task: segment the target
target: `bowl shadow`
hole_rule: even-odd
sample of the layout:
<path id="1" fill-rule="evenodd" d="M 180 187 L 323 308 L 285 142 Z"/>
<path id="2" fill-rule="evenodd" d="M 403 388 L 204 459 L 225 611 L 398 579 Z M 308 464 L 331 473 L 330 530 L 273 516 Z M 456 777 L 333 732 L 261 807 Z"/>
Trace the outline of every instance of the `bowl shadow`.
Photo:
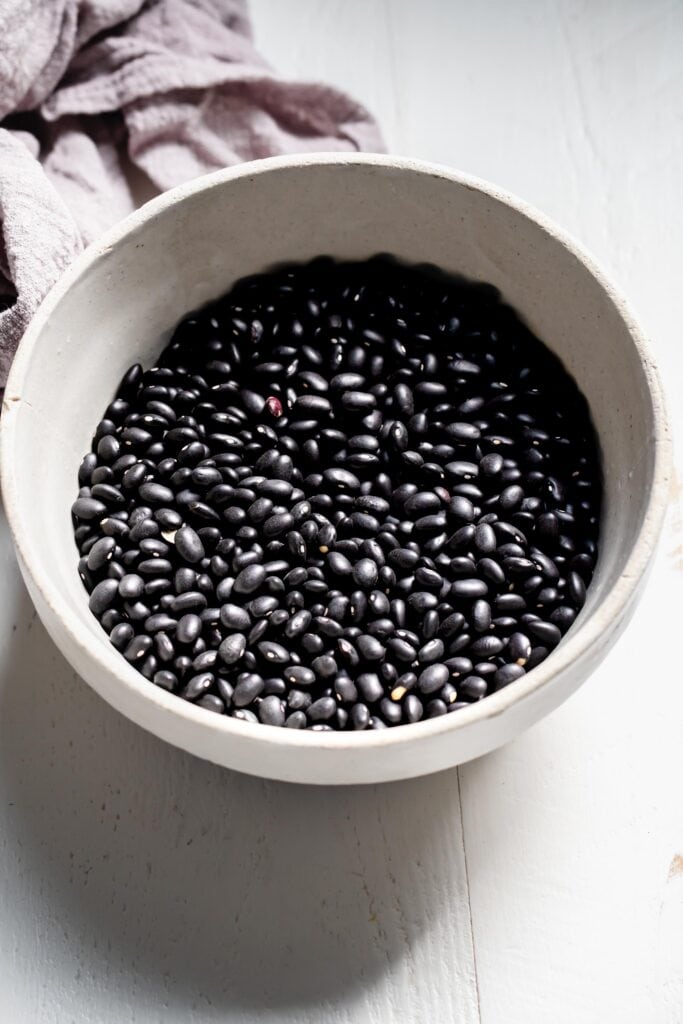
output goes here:
<path id="1" fill-rule="evenodd" d="M 0 799 L 8 806 L 9 843 L 22 845 L 23 886 L 39 887 L 43 927 L 67 949 L 62 970 L 71 972 L 87 956 L 93 989 L 107 987 L 109 1002 L 132 995 L 181 1008 L 275 1010 L 349 1003 L 386 978 L 392 986 L 412 984 L 416 946 L 445 926 L 462 951 L 470 947 L 458 782 L 455 770 L 427 778 L 386 785 L 334 789 L 263 781 L 213 766 L 164 744 L 112 710 L 75 675 L 44 631 L 14 566 L 4 559 L 6 586 L 0 665 Z M 13 895 L 19 908 L 28 890 Z"/>

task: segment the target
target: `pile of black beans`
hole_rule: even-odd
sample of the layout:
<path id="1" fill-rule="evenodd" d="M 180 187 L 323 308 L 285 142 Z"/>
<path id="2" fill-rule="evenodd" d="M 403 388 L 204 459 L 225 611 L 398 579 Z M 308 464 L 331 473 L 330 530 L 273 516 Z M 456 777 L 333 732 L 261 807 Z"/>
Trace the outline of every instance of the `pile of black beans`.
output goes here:
<path id="1" fill-rule="evenodd" d="M 79 495 L 72 508 L 81 577 L 90 595 L 90 606 L 118 651 L 152 683 L 210 711 L 255 723 L 320 730 L 362 730 L 412 723 L 459 710 L 525 675 L 557 645 L 583 605 L 596 560 L 601 490 L 599 454 L 586 402 L 557 358 L 535 337 L 492 287 L 447 277 L 430 267 L 405 267 L 385 256 L 358 263 L 340 263 L 324 258 L 240 280 L 225 297 L 181 321 L 155 368 L 130 367 L 106 411 L 79 470 Z"/>

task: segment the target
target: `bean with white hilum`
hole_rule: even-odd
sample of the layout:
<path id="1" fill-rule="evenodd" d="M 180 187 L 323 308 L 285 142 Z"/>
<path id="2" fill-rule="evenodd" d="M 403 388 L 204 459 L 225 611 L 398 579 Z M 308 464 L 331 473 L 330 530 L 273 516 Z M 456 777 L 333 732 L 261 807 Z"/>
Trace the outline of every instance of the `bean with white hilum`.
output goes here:
<path id="1" fill-rule="evenodd" d="M 384 255 L 357 264 L 321 259 L 242 279 L 226 296 L 182 320 L 154 368 L 130 367 L 95 431 L 91 451 L 82 461 L 72 513 L 82 579 L 93 611 L 122 657 L 153 684 L 210 712 L 261 725 L 320 731 L 374 729 L 414 724 L 463 709 L 523 677 L 552 652 L 581 611 L 596 563 L 602 485 L 599 452 L 586 401 L 561 363 L 490 286 L 451 278 L 431 267 L 407 267 Z"/>

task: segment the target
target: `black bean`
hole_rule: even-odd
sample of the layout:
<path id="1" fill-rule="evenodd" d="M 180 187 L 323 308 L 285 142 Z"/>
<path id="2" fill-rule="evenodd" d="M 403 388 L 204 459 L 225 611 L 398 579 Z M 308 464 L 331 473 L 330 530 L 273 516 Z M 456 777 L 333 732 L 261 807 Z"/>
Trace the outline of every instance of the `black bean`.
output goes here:
<path id="1" fill-rule="evenodd" d="M 482 554 L 489 555 L 495 551 L 497 544 L 496 535 L 491 525 L 487 523 L 481 523 L 475 528 L 474 541 L 475 545 Z"/>
<path id="2" fill-rule="evenodd" d="M 419 615 L 423 615 L 426 612 L 437 607 L 438 603 L 437 597 L 432 593 L 425 591 L 412 592 L 408 598 L 408 606 Z"/>
<path id="3" fill-rule="evenodd" d="M 361 558 L 353 568 L 352 573 L 354 582 L 360 587 L 367 589 L 374 587 L 378 579 L 378 567 L 376 562 L 370 558 Z"/>
<path id="4" fill-rule="evenodd" d="M 178 622 L 176 630 L 176 638 L 179 643 L 188 644 L 193 643 L 202 631 L 202 621 L 199 616 L 194 613 L 186 613 Z"/>
<path id="5" fill-rule="evenodd" d="M 504 641 L 500 638 L 492 635 L 485 635 L 474 641 L 471 645 L 470 649 L 478 658 L 490 658 L 500 654 L 505 645 Z"/>
<path id="6" fill-rule="evenodd" d="M 137 571 L 144 576 L 152 576 L 156 577 L 170 575 L 172 571 L 172 565 L 170 561 L 166 559 L 158 557 L 151 558 L 142 560 L 137 563 Z"/>
<path id="7" fill-rule="evenodd" d="M 434 639 L 439 631 L 440 621 L 439 614 L 434 608 L 425 613 L 422 622 L 421 631 L 424 638 L 428 640 Z"/>
<path id="8" fill-rule="evenodd" d="M 266 577 L 266 572 L 262 565 L 256 564 L 251 564 L 240 571 L 235 580 L 233 588 L 234 593 L 242 595 L 252 593 L 262 585 Z"/>
<path id="9" fill-rule="evenodd" d="M 356 680 L 356 684 L 363 699 L 369 703 L 373 703 L 381 699 L 384 693 L 384 689 L 379 676 L 375 673 L 366 673 L 359 674 Z"/>
<path id="10" fill-rule="evenodd" d="M 312 618 L 311 613 L 305 609 L 301 609 L 290 618 L 285 627 L 285 635 L 289 638 L 294 638 L 299 636 L 307 630 Z"/>
<path id="11" fill-rule="evenodd" d="M 454 612 L 446 617 L 441 623 L 439 630 L 440 635 L 450 638 L 461 630 L 465 623 L 465 619 L 462 613 L 458 612 Z"/>
<path id="12" fill-rule="evenodd" d="M 560 605 L 554 609 L 550 616 L 550 621 L 564 632 L 572 625 L 576 617 L 576 611 L 568 606 Z"/>
<path id="13" fill-rule="evenodd" d="M 306 716 L 304 711 L 296 710 L 287 716 L 285 723 L 285 728 L 291 728 L 302 729 L 306 728 Z"/>
<path id="14" fill-rule="evenodd" d="M 117 580 L 113 579 L 105 579 L 96 584 L 90 595 L 89 604 L 90 610 L 96 615 L 100 616 L 110 607 L 117 595 L 119 584 Z"/>
<path id="15" fill-rule="evenodd" d="M 379 661 L 385 656 L 386 648 L 375 637 L 365 634 L 361 634 L 356 641 L 356 646 L 361 657 L 368 661 Z"/>
<path id="16" fill-rule="evenodd" d="M 404 548 L 394 548 L 389 554 L 388 558 L 391 564 L 397 568 L 407 570 L 415 568 L 420 560 L 419 552 Z"/>
<path id="17" fill-rule="evenodd" d="M 357 730 L 363 730 L 369 727 L 370 719 L 370 714 L 367 706 L 361 703 L 356 703 L 352 708 L 349 716 L 352 729 Z"/>
<path id="18" fill-rule="evenodd" d="M 438 717 L 447 713 L 448 708 L 445 702 L 439 698 L 437 698 L 428 702 L 425 709 L 425 714 L 427 718 L 431 718 Z"/>
<path id="19" fill-rule="evenodd" d="M 573 571 L 568 574 L 567 581 L 567 595 L 572 604 L 578 609 L 582 608 L 586 598 L 586 588 L 582 578 L 577 572 Z"/>
<path id="20" fill-rule="evenodd" d="M 471 614 L 471 619 L 472 625 L 477 632 L 484 633 L 490 628 L 492 620 L 492 616 L 490 604 L 486 601 L 482 599 L 478 599 L 473 604 Z"/>
<path id="21" fill-rule="evenodd" d="M 139 662 L 148 654 L 153 643 L 152 638 L 146 635 L 136 635 L 127 645 L 123 652 L 125 658 L 131 662 Z"/>
<path id="22" fill-rule="evenodd" d="M 352 564 L 346 556 L 336 550 L 328 554 L 327 559 L 327 563 L 334 574 L 344 576 L 351 574 L 353 570 Z"/>
<path id="23" fill-rule="evenodd" d="M 327 696 L 323 696 L 312 703 L 308 708 L 306 713 L 309 720 L 315 722 L 325 721 L 331 718 L 335 714 L 337 707 L 336 703 L 333 697 Z"/>
<path id="24" fill-rule="evenodd" d="M 323 480 L 336 489 L 353 492 L 357 491 L 360 486 L 360 481 L 356 476 L 348 471 L 341 468 L 335 468 L 331 469 L 326 469 L 323 474 Z"/>
<path id="25" fill-rule="evenodd" d="M 88 553 L 87 560 L 87 567 L 92 572 L 97 572 L 104 568 L 111 560 L 114 554 L 116 547 L 116 541 L 111 537 L 106 536 L 95 541 Z"/>
<path id="26" fill-rule="evenodd" d="M 232 665 L 238 662 L 244 655 L 246 648 L 246 636 L 242 633 L 235 633 L 227 635 L 218 648 L 218 657 L 227 665 Z"/>
<path id="27" fill-rule="evenodd" d="M 529 658 L 531 653 L 531 644 L 527 636 L 520 632 L 515 632 L 510 637 L 508 641 L 509 656 L 519 665 L 525 665 Z"/>
<path id="28" fill-rule="evenodd" d="M 195 564 L 201 561 L 205 556 L 205 549 L 200 537 L 194 529 L 190 526 L 186 525 L 177 530 L 175 534 L 174 541 L 175 546 L 178 553 L 183 560 L 191 564 Z"/>
<path id="29" fill-rule="evenodd" d="M 271 538 L 276 537 L 292 529 L 294 525 L 294 519 L 290 513 L 285 512 L 276 514 L 267 519 L 263 525 L 263 532 L 266 538 Z"/>
<path id="30" fill-rule="evenodd" d="M 169 606 L 170 610 L 179 615 L 189 611 L 200 611 L 207 606 L 207 599 L 200 591 L 184 591 L 172 600 Z"/>
<path id="31" fill-rule="evenodd" d="M 417 695 L 410 693 L 405 698 L 403 705 L 403 714 L 407 723 L 413 723 L 421 720 L 424 714 L 424 706 Z"/>
<path id="32" fill-rule="evenodd" d="M 410 496 L 406 501 L 404 505 L 404 510 L 408 515 L 418 517 L 437 510 L 441 507 L 441 502 L 438 496 L 432 491 L 421 491 Z"/>
<path id="33" fill-rule="evenodd" d="M 177 620 L 169 616 L 163 612 L 152 614 L 144 623 L 144 627 L 147 632 L 152 634 L 161 631 L 171 631 L 175 629 L 177 625 Z"/>
<path id="34" fill-rule="evenodd" d="M 262 641 L 257 646 L 258 652 L 264 660 L 272 664 L 279 665 L 286 665 L 290 660 L 290 655 L 286 648 L 279 644 L 272 641 Z"/>
<path id="35" fill-rule="evenodd" d="M 265 684 L 263 679 L 258 673 L 241 673 L 237 678 L 237 682 L 232 694 L 232 702 L 235 707 L 240 708 L 244 708 L 251 704 L 262 692 Z"/>
<path id="36" fill-rule="evenodd" d="M 119 622 L 112 630 L 110 634 L 110 642 L 120 651 L 126 647 L 135 635 L 133 626 L 128 622 Z"/>
<path id="37" fill-rule="evenodd" d="M 432 639 L 422 646 L 418 652 L 418 661 L 423 664 L 436 661 L 442 658 L 444 654 L 444 645 L 442 640 L 438 639 Z"/>
<path id="38" fill-rule="evenodd" d="M 500 668 L 493 674 L 492 681 L 493 689 L 497 690 L 522 677 L 525 673 L 525 668 L 516 664 L 506 664 Z"/>
<path id="39" fill-rule="evenodd" d="M 551 622 L 547 622 L 540 620 L 527 621 L 527 631 L 544 644 L 553 647 L 559 643 L 562 635 L 559 628 Z"/>
<path id="40" fill-rule="evenodd" d="M 239 708 L 232 713 L 232 717 L 239 720 L 254 723 L 258 722 L 257 716 L 247 708 Z"/>
<path id="41" fill-rule="evenodd" d="M 460 695 L 474 701 L 480 700 L 487 695 L 488 689 L 488 684 L 482 677 L 472 674 L 462 679 L 458 684 L 458 688 Z"/>
<path id="42" fill-rule="evenodd" d="M 90 497 L 80 497 L 73 503 L 71 511 L 76 518 L 88 521 L 104 516 L 107 510 L 106 505 L 102 502 Z"/>
<path id="43" fill-rule="evenodd" d="M 197 700 L 197 705 L 205 709 L 214 713 L 221 714 L 225 713 L 225 705 L 221 698 L 214 694 L 206 693 Z"/>
<path id="44" fill-rule="evenodd" d="M 488 592 L 488 587 L 487 583 L 480 579 L 472 577 L 454 580 L 450 588 L 451 594 L 455 597 L 467 599 L 475 599 L 485 597 Z"/>
<path id="45" fill-rule="evenodd" d="M 152 505 L 169 505 L 173 503 L 174 499 L 174 494 L 172 490 L 160 484 L 152 482 L 148 482 L 141 485 L 138 489 L 138 494 L 143 501 Z"/>
<path id="46" fill-rule="evenodd" d="M 176 688 L 178 684 L 177 676 L 172 672 L 168 670 L 158 670 L 153 675 L 152 680 L 157 686 L 170 692 L 173 692 Z"/>
<path id="47" fill-rule="evenodd" d="M 417 685 L 421 693 L 426 694 L 430 694 L 439 690 L 448 682 L 449 676 L 449 671 L 445 664 L 441 663 L 433 663 L 426 668 L 418 675 Z"/>
<path id="48" fill-rule="evenodd" d="M 301 665 L 290 665 L 285 668 L 283 672 L 284 679 L 292 686 L 298 689 L 302 687 L 308 688 L 314 684 L 316 679 L 315 673 L 310 669 Z"/>
<path id="49" fill-rule="evenodd" d="M 282 701 L 278 696 L 272 695 L 263 697 L 258 706 L 258 718 L 261 723 L 273 726 L 282 726 L 285 722 L 285 709 Z"/>

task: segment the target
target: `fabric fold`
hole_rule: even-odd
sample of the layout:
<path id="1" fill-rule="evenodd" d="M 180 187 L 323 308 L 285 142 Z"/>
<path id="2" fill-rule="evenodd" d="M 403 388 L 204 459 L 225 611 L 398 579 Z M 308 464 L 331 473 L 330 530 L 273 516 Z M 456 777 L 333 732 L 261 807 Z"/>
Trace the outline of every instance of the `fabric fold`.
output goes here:
<path id="1" fill-rule="evenodd" d="M 366 109 L 343 92 L 320 83 L 286 81 L 275 73 L 254 47 L 244 0 L 8 0 L 0 0 L 0 388 L 4 385 L 13 353 L 38 303 L 81 248 L 135 207 L 131 177 L 143 178 L 151 195 L 199 175 L 246 160 L 290 152 L 361 150 L 377 151 L 384 148 L 377 126 Z"/>

